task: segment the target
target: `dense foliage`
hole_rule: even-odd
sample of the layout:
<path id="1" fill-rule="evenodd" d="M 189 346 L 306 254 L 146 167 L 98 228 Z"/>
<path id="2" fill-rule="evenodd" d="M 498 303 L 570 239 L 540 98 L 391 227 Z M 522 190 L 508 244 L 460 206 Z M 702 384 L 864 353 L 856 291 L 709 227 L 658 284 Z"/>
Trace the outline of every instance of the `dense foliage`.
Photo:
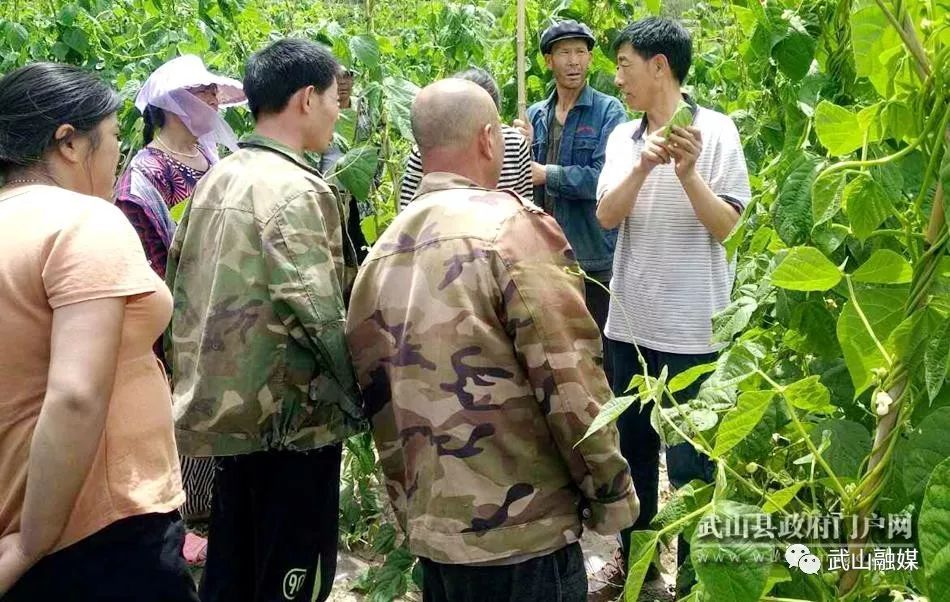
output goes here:
<path id="1" fill-rule="evenodd" d="M 628 21 L 655 11 L 680 17 L 695 36 L 695 57 L 688 87 L 700 103 L 731 115 L 743 135 L 755 196 L 726 247 L 738 258 L 734 302 L 714 320 L 715 337 L 727 346 L 717 362 L 671 379 L 635 377 L 630 395 L 614 401 L 598 422 L 607 421 L 632 404 L 662 399 L 653 421 L 668 443 L 687 440 L 718 461 L 715 486 L 696 482 L 680 491 L 648 531 L 637 536 L 627 596 L 633 600 L 654 550 L 682 532 L 691 538 L 699 583 L 689 598 L 698 600 L 833 599 L 891 599 L 916 592 L 937 600 L 950 599 L 950 391 L 945 381 L 950 355 L 950 274 L 942 192 L 950 183 L 945 134 L 950 116 L 950 0 L 709 0 L 695 3 L 651 0 L 638 4 L 609 0 L 528 1 L 528 98 L 544 97 L 551 85 L 533 41 L 552 17 L 576 17 L 589 23 L 600 37 L 591 68 L 591 84 L 613 94 L 609 42 Z M 369 240 L 392 219 L 402 163 L 409 147 L 408 108 L 417 86 L 473 64 L 493 71 L 503 90 L 505 119 L 515 117 L 515 3 L 501 0 L 467 3 L 403 0 L 352 2 L 282 2 L 278 0 L 76 0 L 4 1 L 0 8 L 0 73 L 31 60 L 63 60 L 99 71 L 130 99 L 121 116 L 126 156 L 141 144 L 141 126 L 130 100 L 151 70 L 178 53 L 197 53 L 213 68 L 237 76 L 248 53 L 275 37 L 298 35 L 324 41 L 359 74 L 356 88 L 368 104 L 375 125 L 371 139 L 354 145 L 355 115 L 348 111 L 338 126 L 339 139 L 349 150 L 336 177 L 352 194 L 372 200 L 377 212 L 363 224 Z M 912 543 L 920 552 L 920 570 L 805 573 L 761 557 L 749 542 L 705 541 L 696 527 L 703 518 L 761 514 L 863 517 L 906 511 L 912 515 Z M 342 513 L 343 540 L 348 544 L 367 543 L 389 559 L 359 583 L 375 600 L 389 600 L 407 588 L 413 560 L 399 545 L 374 476 L 374 455 L 369 437 L 349 442 Z M 670 395 L 708 374 L 697 399 L 678 406 Z M 847 528 L 835 541 L 861 544 L 880 536 Z M 247 131 L 250 117 L 240 109 L 228 115 L 236 130 Z M 822 558 L 827 553 L 817 536 L 804 541 Z M 371 185 L 378 161 L 383 163 L 379 186 Z"/>

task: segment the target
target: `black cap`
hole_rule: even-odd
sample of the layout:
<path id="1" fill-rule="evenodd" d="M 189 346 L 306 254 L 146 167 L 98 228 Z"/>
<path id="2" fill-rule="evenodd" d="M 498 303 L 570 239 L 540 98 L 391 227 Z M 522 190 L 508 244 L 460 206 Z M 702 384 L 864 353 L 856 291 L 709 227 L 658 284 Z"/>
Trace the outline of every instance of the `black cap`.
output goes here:
<path id="1" fill-rule="evenodd" d="M 578 38 L 586 40 L 588 49 L 591 50 L 595 44 L 595 38 L 590 28 L 586 25 L 573 20 L 565 20 L 551 26 L 542 33 L 540 47 L 543 54 L 549 54 L 554 43 L 560 40 L 572 38 Z"/>

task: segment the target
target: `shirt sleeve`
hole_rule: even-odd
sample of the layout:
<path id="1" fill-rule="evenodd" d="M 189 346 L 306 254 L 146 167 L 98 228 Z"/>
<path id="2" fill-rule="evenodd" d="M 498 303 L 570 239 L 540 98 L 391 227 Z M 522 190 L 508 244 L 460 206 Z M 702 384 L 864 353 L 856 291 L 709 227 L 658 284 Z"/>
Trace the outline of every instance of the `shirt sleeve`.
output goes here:
<path id="1" fill-rule="evenodd" d="M 530 146 L 527 140 L 524 136 L 519 136 L 518 156 L 517 161 L 519 172 L 519 178 L 516 188 L 516 192 L 525 199 L 530 200 L 533 198 L 533 189 L 531 173 L 531 153 Z"/>
<path id="2" fill-rule="evenodd" d="M 49 304 L 53 308 L 101 298 L 120 297 L 157 291 L 157 280 L 147 262 L 140 240 L 125 215 L 113 205 L 103 200 L 84 198 L 76 201 L 89 205 L 77 217 L 59 231 L 53 240 L 43 268 L 42 276 Z"/>
<path id="3" fill-rule="evenodd" d="M 709 186 L 714 193 L 728 203 L 741 211 L 747 204 L 751 197 L 751 192 L 748 171 L 738 130 L 732 121 L 726 117 L 726 122 L 717 141 Z"/>
<path id="4" fill-rule="evenodd" d="M 344 349 L 344 309 L 342 249 L 342 227 L 336 199 L 331 192 L 308 191 L 293 198 L 266 223 L 262 230 L 262 249 L 269 276 L 268 286 L 275 313 L 292 337 L 302 346 L 313 351 L 329 375 L 348 380 L 340 384 L 354 389 L 355 378 L 348 354 L 331 353 L 335 349 Z"/>
<path id="5" fill-rule="evenodd" d="M 167 261 L 167 248 L 146 214 L 144 209 L 138 204 L 126 198 L 116 198 L 115 206 L 121 210 L 135 230 L 141 242 L 150 267 L 164 280 Z"/>
<path id="6" fill-rule="evenodd" d="M 405 172 L 400 188 L 400 212 L 406 209 L 414 197 L 420 185 L 423 176 L 422 167 L 421 156 L 417 147 L 414 146 L 408 157 Z"/>
<path id="7" fill-rule="evenodd" d="M 553 439 L 570 472 L 572 479 L 585 498 L 588 512 L 584 514 L 588 526 L 601 533 L 614 533 L 632 524 L 639 514 L 639 504 L 627 464 L 620 452 L 618 431 L 613 423 L 581 441 L 593 420 L 612 396 L 602 369 L 602 345 L 599 331 L 585 304 L 582 278 L 564 234 L 551 216 L 522 211 L 505 225 L 498 239 L 498 251 L 504 266 L 498 280 L 503 294 L 504 322 L 543 412 Z"/>
<path id="8" fill-rule="evenodd" d="M 631 144 L 627 134 L 627 127 L 617 127 L 610 135 L 606 144 L 604 166 L 598 180 L 596 197 L 598 201 L 610 190 L 619 184 L 633 166 L 633 158 L 630 153 L 624 153 L 623 144 Z"/>

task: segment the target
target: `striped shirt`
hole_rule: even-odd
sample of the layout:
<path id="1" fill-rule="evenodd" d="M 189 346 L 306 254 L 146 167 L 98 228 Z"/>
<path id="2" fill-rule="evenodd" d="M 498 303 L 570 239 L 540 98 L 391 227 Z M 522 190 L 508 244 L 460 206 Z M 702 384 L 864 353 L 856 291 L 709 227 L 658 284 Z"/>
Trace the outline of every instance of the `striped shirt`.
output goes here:
<path id="1" fill-rule="evenodd" d="M 736 264 L 727 260 L 725 250 L 696 216 L 689 200 L 671 164 L 656 166 L 645 180 L 633 210 L 621 223 L 614 259 L 610 306 L 605 333 L 611 339 L 640 345 L 662 352 L 685 354 L 700 354 L 718 351 L 723 346 L 712 343 L 711 317 L 729 303 Z M 751 196 L 747 169 L 737 128 L 728 116 L 700 107 L 692 124 L 702 132 L 703 147 L 696 164 L 697 172 L 715 193 L 740 210 Z M 644 121 L 636 120 L 619 125 L 608 139 L 605 164 L 598 183 L 598 199 L 626 177 L 645 145 Z"/>
<path id="2" fill-rule="evenodd" d="M 511 190 L 527 200 L 531 200 L 533 196 L 533 190 L 531 176 L 531 158 L 529 145 L 525 137 L 516 129 L 502 124 L 502 131 L 505 144 L 503 166 L 497 188 Z M 408 159 L 406 170 L 400 189 L 400 212 L 405 209 L 415 196 L 423 176 L 421 157 L 417 147 L 413 147 Z"/>

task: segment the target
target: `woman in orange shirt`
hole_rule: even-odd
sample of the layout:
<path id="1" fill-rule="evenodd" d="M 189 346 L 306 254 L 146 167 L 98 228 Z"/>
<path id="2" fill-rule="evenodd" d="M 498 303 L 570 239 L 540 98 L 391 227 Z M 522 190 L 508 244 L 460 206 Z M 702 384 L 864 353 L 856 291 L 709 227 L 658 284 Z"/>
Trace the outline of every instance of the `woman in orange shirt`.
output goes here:
<path id="1" fill-rule="evenodd" d="M 94 77 L 72 66 L 39 62 L 16 70 L 0 79 L 0 283 L 0 501 L 0 598 L 4 602 L 52 600 L 127 600 L 165 602 L 198 602 L 181 550 L 184 530 L 176 509 L 184 502 L 167 383 L 151 347 L 170 319 L 172 301 L 166 286 L 150 268 L 135 232 L 123 214 L 107 200 L 111 198 L 119 154 L 116 93 Z"/>

